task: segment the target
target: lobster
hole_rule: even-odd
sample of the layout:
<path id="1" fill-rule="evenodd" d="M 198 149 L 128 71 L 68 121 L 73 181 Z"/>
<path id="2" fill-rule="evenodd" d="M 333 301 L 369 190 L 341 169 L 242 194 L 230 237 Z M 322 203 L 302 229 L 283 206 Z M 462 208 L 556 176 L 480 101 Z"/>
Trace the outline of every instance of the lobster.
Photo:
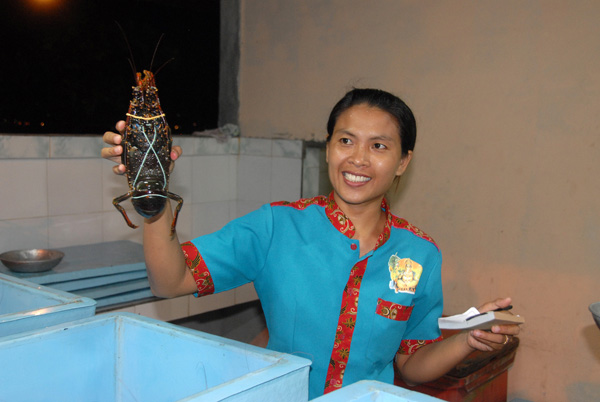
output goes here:
<path id="1" fill-rule="evenodd" d="M 122 141 L 123 151 L 121 158 L 122 162 L 126 167 L 126 174 L 130 191 L 113 199 L 113 204 L 122 215 L 129 227 L 136 229 L 138 226 L 132 223 L 125 210 L 119 203 L 130 198 L 134 208 L 143 218 L 151 218 L 161 213 L 165 207 L 168 198 L 177 202 L 171 227 L 171 235 L 174 234 L 177 219 L 184 200 L 178 195 L 170 192 L 168 188 L 170 171 L 172 142 L 171 131 L 161 107 L 155 82 L 155 75 L 150 71 L 144 70 L 143 75 L 136 71 L 132 64 L 135 73 L 136 81 L 129 107 Z"/>

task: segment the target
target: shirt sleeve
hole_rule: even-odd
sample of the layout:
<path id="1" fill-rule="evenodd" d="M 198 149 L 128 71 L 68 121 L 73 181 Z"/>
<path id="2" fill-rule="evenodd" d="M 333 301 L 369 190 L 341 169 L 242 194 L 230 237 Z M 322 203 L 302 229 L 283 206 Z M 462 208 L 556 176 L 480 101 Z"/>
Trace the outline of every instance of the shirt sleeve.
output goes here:
<path id="1" fill-rule="evenodd" d="M 273 228 L 273 219 L 271 206 L 267 204 L 257 210 L 230 222 L 219 231 L 196 238 L 189 242 L 182 245 L 188 266 L 191 269 L 199 289 L 198 295 L 217 293 L 231 289 L 253 281 L 263 268 L 271 243 Z M 190 251 L 190 249 L 197 249 L 197 255 Z"/>
<path id="2" fill-rule="evenodd" d="M 425 285 L 414 302 L 414 307 L 409 320 L 407 329 L 400 347 L 399 353 L 404 354 L 411 354 L 421 347 L 433 342 L 441 340 L 441 333 L 438 323 L 438 318 L 442 315 L 443 307 L 443 297 L 441 277 L 441 264 L 442 260 L 441 253 L 438 251 L 432 260 L 431 267 L 431 271 L 427 278 Z"/>

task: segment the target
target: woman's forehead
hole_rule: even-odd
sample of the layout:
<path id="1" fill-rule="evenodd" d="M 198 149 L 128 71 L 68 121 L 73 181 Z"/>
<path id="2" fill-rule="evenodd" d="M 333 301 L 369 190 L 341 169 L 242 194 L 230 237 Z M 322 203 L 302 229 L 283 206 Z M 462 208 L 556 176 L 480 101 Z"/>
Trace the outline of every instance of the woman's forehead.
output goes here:
<path id="1" fill-rule="evenodd" d="M 334 133 L 339 132 L 356 135 L 369 133 L 372 136 L 391 139 L 389 140 L 399 139 L 400 130 L 399 125 L 395 117 L 386 111 L 376 107 L 365 104 L 358 104 L 347 109 L 339 115 L 334 128 Z"/>

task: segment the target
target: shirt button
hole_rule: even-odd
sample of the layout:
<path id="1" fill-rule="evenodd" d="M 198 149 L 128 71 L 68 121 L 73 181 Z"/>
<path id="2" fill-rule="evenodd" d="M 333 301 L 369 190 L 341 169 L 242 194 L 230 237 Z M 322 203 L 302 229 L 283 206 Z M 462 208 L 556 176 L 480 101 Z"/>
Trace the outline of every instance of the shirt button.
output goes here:
<path id="1" fill-rule="evenodd" d="M 351 243 L 351 248 L 352 250 L 356 250 L 357 248 L 357 246 L 354 242 L 352 245 Z"/>

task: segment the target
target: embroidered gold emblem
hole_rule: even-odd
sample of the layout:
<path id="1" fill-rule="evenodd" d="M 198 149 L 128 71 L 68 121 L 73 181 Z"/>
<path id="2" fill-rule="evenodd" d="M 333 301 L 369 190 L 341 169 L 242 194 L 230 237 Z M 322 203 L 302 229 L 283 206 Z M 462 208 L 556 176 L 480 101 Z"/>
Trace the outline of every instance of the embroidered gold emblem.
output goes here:
<path id="1" fill-rule="evenodd" d="M 388 287 L 396 292 L 394 293 L 407 293 L 414 294 L 424 268 L 418 263 L 408 258 L 401 258 L 394 254 L 389 259 L 388 264 L 391 280 Z"/>

